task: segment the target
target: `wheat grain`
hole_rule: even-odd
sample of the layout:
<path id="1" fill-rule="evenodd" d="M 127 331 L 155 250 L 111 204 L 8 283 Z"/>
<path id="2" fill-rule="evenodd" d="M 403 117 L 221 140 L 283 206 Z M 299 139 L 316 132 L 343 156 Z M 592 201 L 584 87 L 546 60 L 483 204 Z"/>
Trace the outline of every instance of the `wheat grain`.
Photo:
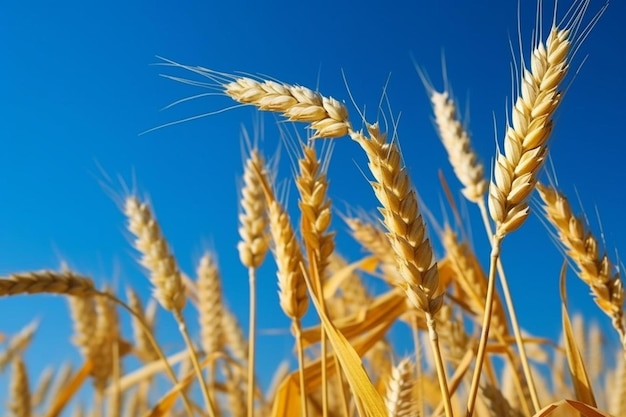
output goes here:
<path id="1" fill-rule="evenodd" d="M 157 221 L 148 204 L 141 202 L 136 196 L 130 196 L 126 199 L 124 210 L 128 220 L 128 228 L 136 237 L 134 244 L 137 250 L 142 253 L 141 263 L 149 271 L 155 297 L 165 309 L 175 312 L 181 312 L 186 302 L 185 291 L 181 275 L 174 257 L 171 253 Z"/>

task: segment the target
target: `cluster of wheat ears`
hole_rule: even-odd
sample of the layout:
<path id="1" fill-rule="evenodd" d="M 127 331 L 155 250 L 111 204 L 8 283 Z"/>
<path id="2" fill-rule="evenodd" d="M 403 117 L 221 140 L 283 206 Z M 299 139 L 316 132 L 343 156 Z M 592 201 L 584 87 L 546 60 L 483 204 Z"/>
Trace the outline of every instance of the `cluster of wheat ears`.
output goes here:
<path id="1" fill-rule="evenodd" d="M 435 125 L 466 199 L 477 206 L 492 248 L 489 257 L 479 258 L 466 238 L 461 224 L 442 226 L 436 233 L 446 254 L 436 259 L 415 189 L 405 167 L 397 138 L 359 114 L 359 130 L 344 103 L 305 87 L 258 78 L 234 76 L 198 67 L 181 66 L 209 79 L 195 84 L 215 88 L 235 101 L 306 124 L 313 134 L 306 140 L 298 140 L 295 184 L 299 197 L 297 225 L 277 194 L 274 168 L 253 143 L 249 147 L 242 180 L 238 253 L 248 271 L 250 304 L 247 336 L 222 298 L 220 273 L 213 252 L 200 258 L 194 280 L 180 270 L 150 205 L 135 193 L 127 193 L 120 204 L 159 305 L 176 318 L 186 349 L 166 357 L 154 335 L 155 301 L 145 308 L 133 290 L 120 297 L 108 288 L 96 288 L 92 279 L 69 270 L 17 273 L 0 279 L 0 296 L 49 293 L 66 295 L 74 327 L 73 341 L 85 360 L 79 370 L 64 367 L 44 372 L 35 390 L 30 387 L 22 353 L 36 329 L 31 325 L 8 341 L 0 357 L 0 367 L 13 363 L 8 406 L 14 417 L 57 416 L 70 410 L 77 416 L 351 416 L 626 416 L 626 325 L 623 313 L 624 292 L 619 272 L 582 216 L 574 214 L 566 195 L 538 178 L 547 157 L 554 114 L 560 104 L 572 57 L 600 14 L 583 25 L 588 0 L 578 1 L 563 19 L 555 19 L 545 40 L 538 21 L 530 55 L 522 64 L 503 142 L 488 179 L 447 86 L 442 92 L 424 79 L 433 110 Z M 506 237 L 524 224 L 530 212 L 530 197 L 535 189 L 545 220 L 552 226 L 566 258 L 560 280 L 563 284 L 568 265 L 590 289 L 598 308 L 608 316 L 622 344 L 615 354 L 614 366 L 607 366 L 601 332 L 577 316 L 570 320 L 562 283 L 562 336 L 559 343 L 524 336 L 518 322 L 499 252 Z M 326 172 L 328 159 L 319 146 L 346 135 L 366 154 L 373 192 L 379 203 L 378 216 L 342 216 L 348 229 L 368 255 L 348 262 L 336 250 Z M 271 387 L 260 387 L 256 373 L 256 277 L 269 251 L 276 264 L 280 306 L 290 321 L 298 367 L 277 369 Z M 403 323 L 414 341 L 414 353 L 400 359 L 387 332 L 395 323 Z M 182 310 L 188 303 L 196 309 L 200 325 L 199 338 L 190 337 Z M 380 278 L 388 289 L 378 294 L 369 293 L 363 279 L 366 275 Z M 132 343 L 121 336 L 119 312 L 132 319 Z M 307 312 L 319 319 L 317 327 L 303 328 L 302 318 Z M 549 357 L 549 372 L 536 370 Z M 93 385 L 88 398 L 81 388 L 89 382 Z"/>

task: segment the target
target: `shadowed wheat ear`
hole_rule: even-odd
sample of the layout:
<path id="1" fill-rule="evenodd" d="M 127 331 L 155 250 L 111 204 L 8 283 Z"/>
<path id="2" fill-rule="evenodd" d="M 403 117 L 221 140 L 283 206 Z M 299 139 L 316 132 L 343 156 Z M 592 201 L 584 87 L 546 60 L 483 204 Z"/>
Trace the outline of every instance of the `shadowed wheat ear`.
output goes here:
<path id="1" fill-rule="evenodd" d="M 439 92 L 431 88 L 428 88 L 435 117 L 435 124 L 442 143 L 448 154 L 449 160 L 457 177 L 464 187 L 461 192 L 467 199 L 475 203 L 481 202 L 488 188 L 488 183 L 484 175 L 484 167 L 472 145 L 468 132 L 458 118 L 456 102 L 450 97 L 450 91 Z"/>
<path id="2" fill-rule="evenodd" d="M 12 417 L 31 417 L 31 396 L 27 371 L 23 360 L 18 356 L 13 363 L 13 372 L 10 386 L 11 398 L 8 408 L 11 412 Z"/>
<path id="3" fill-rule="evenodd" d="M 580 217 L 575 216 L 572 212 L 568 199 L 553 187 L 538 184 L 537 188 L 543 203 L 544 215 L 556 229 L 559 239 L 564 246 L 567 254 L 576 267 L 576 271 L 580 279 L 590 287 L 596 303 L 599 307 L 612 321 L 613 326 L 619 334 L 623 346 L 626 351 L 626 325 L 624 321 L 624 291 L 620 273 L 610 260 L 606 254 L 600 254 L 600 243 Z"/>
<path id="4" fill-rule="evenodd" d="M 173 256 L 170 251 L 156 219 L 148 204 L 142 202 L 135 196 L 128 196 L 125 202 L 124 211 L 128 219 L 128 228 L 136 237 L 134 244 L 136 248 L 142 255 L 141 263 L 149 272 L 151 281 L 154 286 L 153 292 L 156 298 L 165 309 L 175 312 L 181 312 L 186 302 L 185 291 L 179 269 Z"/>
<path id="5" fill-rule="evenodd" d="M 13 274 L 7 277 L 0 278 L 0 296 L 24 294 L 47 293 L 51 293 L 71 295 L 85 297 L 92 296 L 98 293 L 91 279 L 68 271 L 58 272 L 45 270 L 41 271 Z"/>

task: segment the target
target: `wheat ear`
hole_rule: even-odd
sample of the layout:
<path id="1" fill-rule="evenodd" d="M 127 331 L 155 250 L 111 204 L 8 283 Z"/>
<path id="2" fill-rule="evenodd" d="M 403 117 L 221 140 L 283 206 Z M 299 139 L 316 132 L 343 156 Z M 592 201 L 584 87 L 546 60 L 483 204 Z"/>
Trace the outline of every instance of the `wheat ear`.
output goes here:
<path id="1" fill-rule="evenodd" d="M 181 312 L 186 302 L 185 293 L 180 271 L 164 237 L 157 221 L 149 205 L 141 202 L 136 196 L 128 196 L 125 201 L 124 210 L 128 220 L 128 228 L 136 237 L 134 244 L 137 250 L 142 254 L 141 263 L 150 272 L 150 279 L 154 287 L 154 295 L 164 308 L 173 312 Z"/>
<path id="2" fill-rule="evenodd" d="M 50 293 L 71 295 L 84 297 L 93 296 L 97 293 L 92 280 L 89 278 L 75 274 L 69 271 L 59 272 L 45 270 L 41 271 L 13 274 L 6 277 L 0 278 L 0 296 L 16 295 L 21 294 Z"/>
<path id="3" fill-rule="evenodd" d="M 412 363 L 407 357 L 393 367 L 390 379 L 387 385 L 387 389 L 385 397 L 385 402 L 388 412 L 388 417 L 407 417 L 415 414 L 415 403 L 413 400 L 413 393 L 414 383 L 412 379 Z"/>
<path id="4" fill-rule="evenodd" d="M 201 342 L 205 355 L 209 355 L 220 350 L 222 338 L 222 309 L 223 311 L 222 299 L 221 278 L 214 254 L 207 252 L 201 257 L 197 270 L 197 284 L 199 316 L 201 338 Z"/>
<path id="5" fill-rule="evenodd" d="M 388 142 L 386 134 L 382 133 L 377 124 L 367 124 L 368 137 L 361 132 L 349 131 L 351 138 L 359 144 L 365 152 L 369 162 L 369 168 L 374 178 L 371 184 L 375 194 L 381 205 L 380 209 L 395 256 L 402 282 L 400 284 L 406 293 L 408 299 L 414 306 L 426 313 L 429 335 L 435 359 L 441 392 L 444 402 L 447 417 L 452 416 L 452 410 L 443 361 L 439 347 L 434 316 L 441 308 L 443 301 L 443 294 L 438 287 L 439 281 L 438 270 L 422 216 L 419 209 L 416 192 L 406 171 L 397 141 Z"/>
<path id="6" fill-rule="evenodd" d="M 341 103 L 331 97 L 327 98 L 305 87 L 288 85 L 271 81 L 258 81 L 247 77 L 233 78 L 233 81 L 222 85 L 226 94 L 236 101 L 246 104 L 250 104 L 264 110 L 281 113 L 291 121 L 309 122 L 311 128 L 315 131 L 314 138 L 332 138 L 345 136 L 350 126 L 346 107 Z"/>
<path id="7" fill-rule="evenodd" d="M 5 351 L 0 354 L 0 372 L 2 372 L 8 364 L 12 362 L 16 358 L 26 349 L 31 342 L 38 327 L 37 322 L 32 322 L 19 331 L 16 335 L 11 338 Z"/>
<path id="8" fill-rule="evenodd" d="M 145 363 L 151 362 L 159 359 L 159 356 L 138 319 L 133 315 L 131 318 L 131 323 L 133 331 L 133 336 L 135 344 L 135 351 L 138 357 Z M 153 322 L 146 317 L 146 313 L 139 297 L 133 289 L 129 287 L 127 290 L 127 298 L 129 307 L 142 319 L 144 323 L 148 324 L 150 331 L 153 331 Z"/>
<path id="9" fill-rule="evenodd" d="M 431 88 L 430 97 L 435 117 L 435 124 L 442 143 L 448 154 L 449 160 L 457 177 L 464 187 L 461 192 L 469 200 L 476 203 L 482 200 L 488 188 L 488 183 L 484 175 L 484 167 L 472 145 L 468 132 L 458 118 L 456 102 L 450 97 L 450 91 L 438 92 Z"/>
<path id="10" fill-rule="evenodd" d="M 13 363 L 13 372 L 10 386 L 11 398 L 10 403 L 8 407 L 12 414 L 12 417 L 31 417 L 31 397 L 28 376 L 23 360 L 19 357 L 16 357 Z"/>
<path id="11" fill-rule="evenodd" d="M 599 307 L 612 321 L 613 326 L 619 334 L 623 346 L 626 351 L 626 326 L 624 322 L 624 292 L 622 280 L 619 272 L 606 254 L 600 254 L 600 245 L 597 239 L 583 220 L 573 214 L 568 199 L 553 187 L 538 184 L 537 189 L 542 200 L 545 216 L 555 228 L 561 242 L 564 246 L 567 254 L 576 267 L 576 271 L 580 279 L 590 287 L 594 300 Z"/>

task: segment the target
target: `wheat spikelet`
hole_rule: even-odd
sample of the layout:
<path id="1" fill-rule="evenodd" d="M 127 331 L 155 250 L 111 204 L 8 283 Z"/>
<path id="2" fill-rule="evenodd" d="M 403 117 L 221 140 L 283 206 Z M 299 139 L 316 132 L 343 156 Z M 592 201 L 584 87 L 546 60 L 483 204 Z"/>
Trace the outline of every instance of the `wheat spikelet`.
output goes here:
<path id="1" fill-rule="evenodd" d="M 484 175 L 484 167 L 473 147 L 468 133 L 458 117 L 456 103 L 450 96 L 449 91 L 440 92 L 430 89 L 430 98 L 435 116 L 435 122 L 439 136 L 448 154 L 449 160 L 457 177 L 464 187 L 461 192 L 467 199 L 475 203 L 481 201 L 488 188 L 488 183 Z"/>
<path id="2" fill-rule="evenodd" d="M 84 357 L 87 359 L 91 358 L 91 353 L 93 349 L 94 335 L 96 329 L 97 317 L 95 303 L 93 298 L 73 297 L 68 297 L 68 302 L 74 327 L 74 335 L 72 339 L 73 344 L 78 347 Z"/>
<path id="3" fill-rule="evenodd" d="M 222 85 L 227 95 L 238 102 L 253 105 L 263 110 L 281 113 L 291 121 L 309 122 L 311 128 L 315 131 L 314 138 L 332 138 L 344 136 L 348 133 L 350 126 L 348 119 L 348 112 L 345 106 L 331 97 L 327 98 L 305 87 L 288 85 L 271 81 L 258 81 L 247 77 L 235 78 L 232 82 Z"/>
<path id="4" fill-rule="evenodd" d="M 385 402 L 388 412 L 388 417 L 404 417 L 414 415 L 415 411 L 415 404 L 412 397 L 413 386 L 412 373 L 413 366 L 409 358 L 405 358 L 393 367 L 387 387 L 385 398 Z"/>
<path id="5" fill-rule="evenodd" d="M 375 194 L 382 206 L 379 210 L 383 216 L 383 221 L 388 231 L 388 236 L 394 251 L 400 274 L 403 280 L 402 285 L 409 299 L 414 306 L 430 314 L 435 314 L 441 307 L 444 295 L 438 292 L 438 271 L 426 230 L 418 205 L 416 193 L 406 172 L 398 146 L 395 141 L 388 142 L 385 134 L 381 133 L 377 124 L 368 124 L 367 128 L 370 138 L 366 137 L 363 133 L 351 131 L 350 135 L 364 150 L 369 160 L 369 167 L 375 179 L 372 184 Z"/>
<path id="6" fill-rule="evenodd" d="M 553 126 L 553 115 L 561 100 L 561 93 L 558 89 L 568 70 L 568 56 L 570 44 L 569 30 L 553 27 L 550 32 L 546 44 L 540 43 L 535 47 L 530 60 L 530 70 L 522 68 L 522 83 L 518 97 L 511 114 L 512 125 L 507 128 L 504 143 L 504 154 L 498 154 L 494 168 L 494 182 L 490 186 L 488 202 L 490 215 L 496 223 L 496 236 L 502 236 L 518 228 L 528 216 L 529 208 L 527 200 L 535 185 L 537 173 L 544 163 L 548 151 L 547 141 Z"/>
<path id="7" fill-rule="evenodd" d="M 10 385 L 11 399 L 8 408 L 12 414 L 12 417 L 31 417 L 31 397 L 28 376 L 24 363 L 20 357 L 16 357 L 13 362 L 13 372 Z"/>
<path id="8" fill-rule="evenodd" d="M 94 287 L 93 281 L 89 278 L 78 275 L 68 271 L 59 272 L 43 270 L 43 271 L 30 272 L 14 274 L 0 279 L 0 296 L 24 294 L 47 293 L 65 294 L 85 297 L 95 295 L 97 292 Z"/>
<path id="9" fill-rule="evenodd" d="M 159 359 L 159 356 L 150 340 L 136 316 L 131 316 L 131 324 L 133 331 L 134 344 L 135 352 L 142 361 L 146 363 Z M 127 290 L 127 298 L 129 307 L 142 318 L 144 322 L 150 326 L 150 331 L 152 331 L 153 323 L 146 316 L 144 308 L 138 295 L 132 288 L 128 287 Z"/>
<path id="10" fill-rule="evenodd" d="M 161 232 L 159 225 L 148 204 L 141 202 L 136 196 L 130 196 L 126 199 L 124 210 L 128 220 L 128 228 L 136 237 L 134 244 L 137 250 L 142 253 L 141 263 L 150 272 L 150 279 L 154 287 L 154 295 L 165 309 L 175 312 L 181 312 L 186 302 L 185 291 L 180 272 L 173 256 L 170 252 L 166 241 Z"/>
<path id="11" fill-rule="evenodd" d="M 626 349 L 626 326 L 624 322 L 624 292 L 620 274 L 606 254 L 599 254 L 599 242 L 584 222 L 573 214 L 569 202 L 565 196 L 554 188 L 538 183 L 537 188 L 542 201 L 545 215 L 552 225 L 556 228 L 559 239 L 564 246 L 568 256 L 576 266 L 576 271 L 580 279 L 590 287 L 594 300 L 601 310 L 611 318 L 613 326 L 619 334 L 623 345 Z"/>
<path id="12" fill-rule="evenodd" d="M 242 196 L 241 201 L 241 206 L 243 210 L 239 215 L 239 219 L 240 223 L 239 232 L 241 239 L 237 246 L 242 264 L 249 268 L 258 268 L 262 263 L 269 247 L 269 240 L 267 232 L 268 222 L 266 210 L 266 204 L 262 187 L 256 172 L 263 172 L 265 169 L 265 163 L 263 158 L 257 149 L 253 149 L 246 163 L 243 177 L 244 185 L 241 192 Z"/>
<path id="13" fill-rule="evenodd" d="M 222 313 L 223 309 L 222 300 L 221 278 L 214 254 L 207 252 L 201 257 L 197 270 L 197 285 L 199 317 L 201 340 L 201 344 L 206 355 L 208 355 L 219 351 L 221 347 L 222 335 Z"/>
<path id="14" fill-rule="evenodd" d="M 296 184 L 301 196 L 299 204 L 302 215 L 301 223 L 304 243 L 308 248 L 312 249 L 318 275 L 322 280 L 325 276 L 325 270 L 328 265 L 328 259 L 334 250 L 334 233 L 327 232 L 332 218 L 331 211 L 331 203 L 327 196 L 328 181 L 318 158 L 314 147 L 303 145 L 303 157 L 299 161 L 300 172 L 296 179 Z"/>

